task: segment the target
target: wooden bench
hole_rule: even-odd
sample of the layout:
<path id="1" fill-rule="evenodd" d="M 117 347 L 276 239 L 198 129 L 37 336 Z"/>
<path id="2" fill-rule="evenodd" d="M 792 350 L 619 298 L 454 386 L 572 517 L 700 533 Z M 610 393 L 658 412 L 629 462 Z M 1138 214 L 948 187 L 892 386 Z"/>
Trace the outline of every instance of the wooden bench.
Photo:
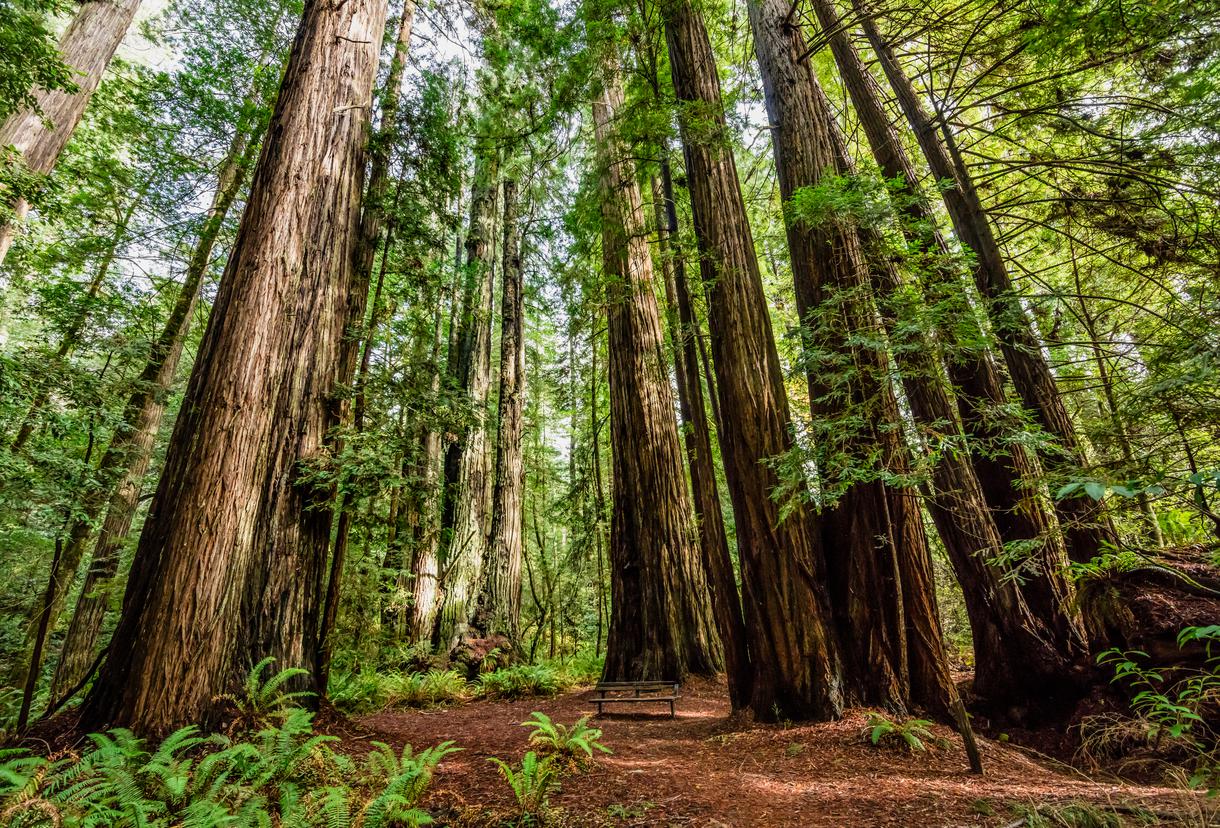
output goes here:
<path id="1" fill-rule="evenodd" d="M 599 717 L 603 712 L 603 706 L 607 704 L 668 703 L 671 717 L 675 717 L 675 704 L 680 686 L 678 682 L 664 681 L 630 681 L 626 682 L 599 682 L 595 687 L 592 702 L 597 705 Z"/>

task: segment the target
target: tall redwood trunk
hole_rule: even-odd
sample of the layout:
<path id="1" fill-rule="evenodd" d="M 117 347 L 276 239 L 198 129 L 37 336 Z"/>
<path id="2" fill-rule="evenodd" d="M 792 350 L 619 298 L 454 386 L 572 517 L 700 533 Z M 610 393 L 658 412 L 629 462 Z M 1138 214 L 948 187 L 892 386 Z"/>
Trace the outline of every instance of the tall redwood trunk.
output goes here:
<path id="1" fill-rule="evenodd" d="M 524 519 L 524 460 L 522 450 L 524 426 L 525 360 L 524 323 L 524 289 L 516 182 L 508 178 L 503 184 L 503 256 L 502 273 L 500 385 L 494 486 L 486 558 L 482 569 L 480 590 L 471 624 L 473 631 L 481 637 L 501 635 L 508 637 L 515 652 L 520 652 L 520 620 Z"/>
<path id="2" fill-rule="evenodd" d="M 681 680 L 689 673 L 710 675 L 719 671 L 721 659 L 703 568 L 695 545 L 693 516 L 686 488 L 657 304 L 644 209 L 634 164 L 614 121 L 624 104 L 615 51 L 608 47 L 602 73 L 603 88 L 592 104 L 601 180 L 602 237 L 607 313 L 613 483 L 610 543 L 611 609 L 604 677 L 608 680 Z"/>
<path id="3" fill-rule="evenodd" d="M 724 525 L 695 340 L 697 326 L 687 284 L 684 258 L 672 240 L 678 229 L 667 146 L 662 147 L 661 179 L 653 178 L 653 193 L 657 208 L 659 255 L 664 275 L 680 410 L 703 561 L 707 576 L 712 607 L 723 648 L 731 702 L 734 710 L 742 708 L 749 702 L 752 675 L 740 598 Z"/>
<path id="4" fill-rule="evenodd" d="M 809 343 L 833 357 L 831 365 L 820 363 L 807 368 L 813 416 L 835 420 L 853 412 L 866 420 L 855 435 L 845 425 L 828 455 L 830 460 L 843 453 L 849 463 L 876 463 L 877 479 L 851 483 L 823 519 L 826 541 L 833 603 L 843 641 L 854 643 L 843 650 L 852 694 L 861 703 L 903 709 L 913 701 L 947 713 L 956 694 L 948 672 L 934 596 L 929 555 L 917 497 L 887 485 L 880 471 L 901 475 L 910 472 L 910 459 L 902 434 L 900 413 L 888 379 L 888 356 L 877 348 L 847 345 L 851 338 L 879 339 L 866 252 L 854 228 L 829 219 L 816 225 L 792 220 L 787 231 L 797 303 Z M 784 0 L 750 0 L 749 11 L 770 122 L 781 196 L 787 201 L 801 188 L 815 186 L 823 177 L 849 172 L 834 115 L 809 64 L 803 59 L 809 49 Z M 831 486 L 839 469 L 828 466 L 819 470 Z M 921 680 L 921 687 L 912 687 L 912 673 Z"/>
<path id="5" fill-rule="evenodd" d="M 117 574 L 121 547 L 131 527 L 169 393 L 181 357 L 183 346 L 217 239 L 231 207 L 243 187 L 260 146 L 261 136 L 237 133 L 219 169 L 217 187 L 176 300 L 127 401 L 122 420 L 98 466 L 99 485 L 96 498 L 86 498 L 68 544 L 78 543 L 83 547 L 91 533 L 90 525 L 104 507 L 105 515 L 65 639 L 52 684 L 53 700 L 75 686 L 93 662 L 109 598 L 109 585 Z"/>
<path id="6" fill-rule="evenodd" d="M 708 294 L 709 320 L 721 414 L 719 436 L 733 506 L 743 584 L 743 604 L 750 653 L 756 669 L 749 708 L 762 720 L 780 717 L 829 719 L 840 715 L 843 701 L 840 664 L 825 581 L 825 563 L 811 514 L 799 504 L 783 515 L 772 493 L 781 485 L 771 461 L 793 446 L 787 398 L 747 216 L 729 140 L 716 64 L 702 18 L 688 0 L 666 0 L 661 4 L 675 91 L 681 106 L 680 120 L 702 279 Z"/>
<path id="7" fill-rule="evenodd" d="M 959 238 L 976 256 L 974 275 L 979 292 L 986 298 L 987 313 L 1014 386 L 1024 406 L 1033 413 L 1041 427 L 1058 442 L 1057 450 L 1047 451 L 1041 459 L 1049 471 L 1070 474 L 1085 463 L 1084 450 L 1030 319 L 1013 285 L 989 218 L 969 171 L 955 149 L 951 128 L 941 120 L 939 135 L 936 121 L 928 114 L 890 46 L 868 13 L 861 13 L 862 26 L 936 179 L 952 184 L 941 189 L 943 200 Z M 1101 553 L 1104 544 L 1115 544 L 1118 538 L 1102 506 L 1088 498 L 1074 497 L 1055 504 L 1070 556 L 1073 561 L 1086 562 Z M 862 4 L 853 2 L 854 9 L 862 12 Z"/>
<path id="8" fill-rule="evenodd" d="M 51 172 L 80 121 L 88 104 L 116 50 L 134 19 L 141 0 L 88 0 L 81 5 L 57 45 L 62 59 L 74 72 L 76 91 L 42 90 L 33 93 L 38 109 L 25 109 L 10 116 L 0 129 L 0 147 L 12 146 L 19 152 L 26 167 L 33 172 L 47 174 Z M 0 265 L 4 260 L 13 240 L 15 229 L 13 221 L 0 224 Z M 29 205 L 23 200 L 14 201 L 8 197 L 5 206 L 15 209 L 17 222 L 25 216 Z"/>
<path id="9" fill-rule="evenodd" d="M 86 728 L 118 724 L 153 733 L 215 718 L 224 698 L 261 657 L 274 656 L 278 667 L 315 667 L 320 587 L 330 529 L 330 511 L 319 507 L 325 495 L 300 476 L 322 453 L 336 391 L 339 357 L 357 238 L 371 96 L 386 9 L 384 0 L 310 1 L 306 4 L 233 251 L 226 268 L 169 449 L 166 465 L 140 540 L 110 653 L 81 711 Z"/>
<path id="10" fill-rule="evenodd" d="M 406 0 L 398 25 L 394 51 L 388 76 L 382 95 L 382 122 L 372 143 L 369 182 L 362 200 L 362 216 L 354 253 L 353 274 L 347 300 L 345 336 L 340 346 L 338 383 L 346 386 L 357 376 L 356 400 L 352 414 L 353 428 L 358 432 L 362 430 L 365 399 L 363 385 L 368 368 L 368 359 L 378 319 L 376 312 L 366 325 L 365 318 L 372 272 L 385 221 L 391 142 L 396 134 L 402 82 L 408 55 L 415 10 L 415 0 Z M 328 682 L 333 643 L 332 635 L 337 617 L 343 571 L 352 521 L 352 498 L 350 492 L 344 492 L 337 509 L 338 519 L 319 632 L 318 673 L 315 679 L 318 691 L 324 693 Z M 389 250 L 389 231 L 384 249 Z M 362 362 L 357 366 L 357 356 L 362 354 Z"/>
<path id="11" fill-rule="evenodd" d="M 996 422 L 995 410 L 1008 402 L 994 362 L 985 350 L 962 348 L 953 338 L 959 325 L 976 325 L 969 308 L 963 308 L 936 333 L 948 341 L 951 352 L 944 362 L 957 397 L 957 411 L 966 435 L 984 445 L 970 453 L 970 466 L 1002 542 L 1033 543 L 1037 548 L 1019 563 L 1020 593 L 1032 616 L 1040 621 L 1052 646 L 1067 663 L 1081 658 L 1085 648 L 1083 630 L 1066 575 L 1066 557 L 1054 516 L 1038 491 L 1038 464 L 1026 447 L 1005 440 L 1004 424 Z M 945 264 L 933 268 L 924 292 L 933 301 L 949 301 L 962 290 L 955 270 L 948 264 L 949 252 L 924 192 L 919 188 L 917 175 L 882 106 L 879 89 L 856 52 L 832 7 L 819 1 L 814 5 L 823 31 L 828 32 L 831 49 L 874 156 L 887 179 L 902 182 L 904 233 L 922 251 L 941 257 Z M 929 359 L 933 344 L 923 339 L 895 343 L 900 354 L 913 365 L 904 378 L 912 404 L 935 405 L 923 414 L 925 423 L 955 423 L 954 410 L 945 404 L 939 365 Z M 883 262 L 875 273 L 890 280 L 882 289 L 893 295 L 900 290 L 891 268 Z M 953 521 L 946 531 L 966 531 L 970 521 Z M 958 462 L 956 451 L 943 453 L 945 462 Z"/>
<path id="12" fill-rule="evenodd" d="M 458 392 L 464 396 L 473 420 L 465 433 L 450 446 L 446 458 L 446 490 L 445 525 L 449 536 L 441 564 L 439 604 L 432 635 L 435 646 L 446 648 L 464 633 L 474 602 L 488 534 L 492 477 L 486 420 L 490 387 L 494 286 L 494 246 L 499 166 L 496 148 L 485 146 L 479 151 L 472 191 L 470 228 L 466 241 L 466 281 L 458 342 L 458 354 L 450 369 Z"/>

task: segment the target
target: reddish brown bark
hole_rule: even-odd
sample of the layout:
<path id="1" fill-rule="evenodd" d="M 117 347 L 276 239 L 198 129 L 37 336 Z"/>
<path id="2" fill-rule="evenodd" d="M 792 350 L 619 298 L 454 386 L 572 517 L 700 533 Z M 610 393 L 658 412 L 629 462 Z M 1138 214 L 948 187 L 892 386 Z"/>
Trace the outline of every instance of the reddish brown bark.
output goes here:
<path id="1" fill-rule="evenodd" d="M 520 621 L 524 520 L 524 460 L 522 449 L 524 426 L 525 360 L 524 323 L 524 289 L 516 182 L 507 179 L 503 185 L 504 212 L 502 281 L 500 381 L 495 477 L 486 557 L 482 570 L 480 591 L 471 625 L 473 633 L 479 637 L 506 636 L 515 651 L 520 651 Z"/>
<path id="2" fill-rule="evenodd" d="M 610 619 L 604 675 L 607 680 L 682 680 L 688 673 L 713 674 L 720 670 L 721 654 L 710 607 L 705 576 L 694 540 L 694 520 L 686 489 L 654 285 L 645 214 L 634 165 L 613 121 L 623 105 L 623 93 L 613 52 L 603 63 L 602 91 L 592 104 L 601 175 L 602 239 L 607 311 L 613 489 L 609 556 L 611 587 Z"/>
<path id="3" fill-rule="evenodd" d="M 734 513 L 743 584 L 743 606 L 755 676 L 749 708 L 766 721 L 779 717 L 829 719 L 840 715 L 842 703 L 841 668 L 825 587 L 825 565 L 810 514 L 799 504 L 782 517 L 773 493 L 781 484 L 770 461 L 792 448 L 787 398 L 748 220 L 728 136 L 716 64 L 701 16 L 687 0 L 666 0 L 661 5 L 681 128 L 702 279 L 708 294 L 708 314 L 721 415 L 719 437 Z"/>
<path id="4" fill-rule="evenodd" d="M 113 55 L 131 24 L 141 0 L 90 0 L 82 3 L 57 45 L 62 59 L 74 72 L 75 91 L 43 90 L 33 93 L 38 109 L 26 109 L 11 115 L 0 129 L 0 147 L 15 147 L 29 171 L 45 174 L 50 173 L 75 130 Z M 4 222 L 0 227 L 0 265 L 4 260 L 12 242 L 15 229 L 13 222 Z M 10 195 L 5 205 L 14 208 L 17 222 L 28 212 L 28 204 L 23 200 L 13 201 Z"/>
<path id="5" fill-rule="evenodd" d="M 386 8 L 383 0 L 307 1 L 236 241 L 222 280 L 131 572 L 120 619 L 107 659 L 81 711 L 86 728 L 121 724 L 149 734 L 216 718 L 224 696 L 263 656 L 275 657 L 277 666 L 314 668 L 321 581 L 331 517 L 302 472 L 322 454 L 338 378 L 337 368 L 357 238 L 371 96 Z"/>
<path id="6" fill-rule="evenodd" d="M 936 179 L 949 185 L 941 187 L 942 197 L 958 237 L 976 256 L 974 275 L 979 292 L 987 299 L 986 310 L 1013 384 L 1024 406 L 1033 413 L 1038 423 L 1059 445 L 1044 454 L 1042 460 L 1048 471 L 1070 475 L 1086 463 L 1084 449 L 1029 318 L 1014 287 L 988 215 L 976 189 L 969 170 L 956 153 L 952 130 L 942 120 L 938 133 L 937 122 L 927 112 L 888 43 L 869 14 L 862 13 L 862 26 Z M 1116 544 L 1117 536 L 1102 506 L 1088 498 L 1076 497 L 1057 502 L 1056 509 L 1071 560 L 1086 562 L 1099 554 L 1105 544 Z M 857 11 L 863 10 L 858 2 L 853 4 Z"/>
<path id="7" fill-rule="evenodd" d="M 667 147 L 663 147 L 660 179 L 653 178 L 654 199 L 658 206 L 658 240 L 669 311 L 668 325 L 673 345 L 680 411 L 702 556 L 707 576 L 712 606 L 724 652 L 731 704 L 734 710 L 742 708 L 749 702 L 752 673 L 740 598 L 724 525 L 695 340 L 698 332 L 687 284 L 684 258 L 671 242 L 677 231 L 677 219 Z"/>

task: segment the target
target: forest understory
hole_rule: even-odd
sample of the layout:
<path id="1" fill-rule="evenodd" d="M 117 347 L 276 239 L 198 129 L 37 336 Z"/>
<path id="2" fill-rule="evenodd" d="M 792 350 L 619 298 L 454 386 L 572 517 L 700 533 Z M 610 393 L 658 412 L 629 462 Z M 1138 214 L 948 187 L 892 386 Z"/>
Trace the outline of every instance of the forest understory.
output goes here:
<path id="1" fill-rule="evenodd" d="M 565 776 L 550 800 L 554 812 L 546 824 L 558 826 L 665 826 L 815 828 L 886 826 L 1063 826 L 1210 825 L 1220 816 L 1220 802 L 1180 787 L 1127 781 L 1103 772 L 1090 777 L 1064 761 L 989 737 L 980 743 L 986 776 L 971 774 L 959 737 L 947 727 L 932 724 L 929 730 L 945 743 L 916 753 L 896 744 L 878 748 L 869 743 L 866 712 L 852 710 L 838 723 L 753 725 L 731 715 L 725 684 L 698 679 L 684 688 L 675 720 L 665 712 L 617 713 L 593 719 L 612 755 L 601 755 Z M 514 818 L 518 809 L 511 788 L 490 789 L 485 785 L 487 757 L 521 756 L 528 748 L 528 733 L 518 725 L 538 709 L 555 721 L 571 722 L 592 712 L 587 689 L 544 700 L 477 702 L 434 711 L 390 710 L 355 719 L 343 731 L 341 749 L 357 753 L 372 739 L 398 746 L 451 739 L 465 750 L 440 766 L 425 804 L 442 825 L 499 826 Z M 1061 750 L 1072 740 L 1062 730 L 1023 734 L 1048 739 Z"/>
<path id="2" fill-rule="evenodd" d="M 0 828 L 304 828 L 977 825 L 1017 828 L 1216 824 L 1220 795 L 1220 0 L 0 0 Z M 592 717 L 594 693 L 666 693 L 680 683 L 677 714 Z"/>

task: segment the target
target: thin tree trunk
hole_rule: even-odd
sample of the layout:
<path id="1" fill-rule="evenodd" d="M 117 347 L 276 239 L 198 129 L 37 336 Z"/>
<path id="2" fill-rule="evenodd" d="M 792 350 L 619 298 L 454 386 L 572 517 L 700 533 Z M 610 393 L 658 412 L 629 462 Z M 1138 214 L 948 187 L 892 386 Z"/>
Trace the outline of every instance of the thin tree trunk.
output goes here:
<path id="1" fill-rule="evenodd" d="M 128 400 L 122 420 L 98 466 L 98 476 L 102 482 L 97 491 L 106 502 L 81 504 L 83 513 L 70 533 L 70 544 L 77 538 L 86 543 L 93 521 L 104 505 L 106 512 L 66 636 L 52 684 L 53 700 L 78 684 L 93 661 L 109 600 L 109 588 L 118 571 L 120 550 L 133 522 L 142 483 L 147 471 L 169 393 L 212 254 L 229 211 L 245 183 L 260 146 L 261 136 L 238 133 L 221 163 L 213 201 L 186 270 L 185 278 L 173 307 Z"/>
<path id="2" fill-rule="evenodd" d="M 339 378 L 337 370 L 356 247 L 372 88 L 386 11 L 384 0 L 351 0 L 341 5 L 311 0 L 306 4 L 233 251 L 224 274 L 135 559 L 109 656 L 82 709 L 84 726 L 126 725 L 144 733 L 164 732 L 189 723 L 216 722 L 224 697 L 263 656 L 275 657 L 277 667 L 316 668 L 319 596 L 330 529 L 330 511 L 319 507 L 327 495 L 300 474 L 322 454 Z"/>
<path id="3" fill-rule="evenodd" d="M 653 194 L 657 209 L 659 252 L 665 283 L 680 410 L 703 561 L 707 576 L 712 607 L 723 648 L 732 709 L 739 710 L 749 702 L 752 675 L 740 598 L 724 525 L 695 340 L 697 330 L 686 282 L 685 262 L 672 241 L 678 229 L 667 146 L 662 148 L 661 177 L 653 177 Z"/>
<path id="4" fill-rule="evenodd" d="M 13 146 L 21 156 L 25 167 L 35 173 L 50 174 L 79 123 L 116 50 L 134 19 L 141 0 L 89 0 L 82 3 L 57 45 L 61 58 L 74 72 L 75 91 L 43 90 L 34 92 L 36 107 L 25 109 L 10 116 L 0 129 L 0 147 Z M 15 234 L 14 220 L 0 224 L 0 265 L 4 261 Z M 23 198 L 6 204 L 16 212 L 15 221 L 20 221 L 30 208 Z"/>
<path id="5" fill-rule="evenodd" d="M 439 597 L 439 558 L 442 513 L 444 460 L 440 432 L 430 425 L 425 432 L 423 440 L 424 468 L 424 535 L 413 551 L 411 566 L 411 603 L 409 627 L 409 636 L 412 643 L 423 641 L 429 635 L 435 621 Z M 441 386 L 440 354 L 444 340 L 444 303 L 438 303 L 434 320 L 434 334 L 430 365 L 432 372 L 430 390 L 433 399 L 437 399 Z M 455 320 L 453 309 L 459 304 L 459 286 L 462 273 L 462 243 L 460 228 L 455 231 L 454 277 L 449 294 L 449 325 L 452 330 Z"/>
<path id="6" fill-rule="evenodd" d="M 784 515 L 772 495 L 781 483 L 769 460 L 785 454 L 792 446 L 787 398 L 748 220 L 728 136 L 716 64 L 701 16 L 687 0 L 666 0 L 661 5 L 676 96 L 682 104 L 680 120 L 703 283 L 708 293 L 709 318 L 721 414 L 719 436 L 734 513 L 743 584 L 743 607 L 755 672 L 750 707 L 758 718 L 836 718 L 842 710 L 842 675 L 825 581 L 825 563 L 810 513 L 799 503 Z"/>
<path id="7" fill-rule="evenodd" d="M 473 420 L 465 434 L 452 444 L 445 464 L 450 501 L 451 529 L 441 569 L 441 603 L 434 631 L 434 645 L 447 648 L 464 634 L 474 600 L 488 532 L 492 477 L 491 473 L 486 418 L 490 386 L 494 283 L 494 237 L 497 208 L 498 159 L 494 148 L 485 146 L 479 154 L 472 194 L 470 230 L 466 241 L 467 279 L 461 325 L 459 358 L 455 366 L 458 390 L 466 397 Z"/>
<path id="8" fill-rule="evenodd" d="M 55 368 L 61 368 L 79 343 L 94 309 L 94 304 L 117 256 L 120 247 L 125 240 L 131 220 L 142 202 L 152 179 L 144 182 L 118 216 L 113 232 L 86 291 L 84 300 L 77 314 L 65 331 L 53 360 Z M 37 424 L 39 416 L 49 400 L 53 389 L 52 378 L 48 377 L 39 387 L 25 414 L 10 448 L 11 454 L 18 454 L 23 451 Z"/>
<path id="9" fill-rule="evenodd" d="M 524 470 L 522 443 L 524 428 L 525 360 L 524 323 L 524 288 L 518 215 L 519 208 L 516 182 L 507 178 L 503 183 L 503 253 L 502 276 L 500 382 L 494 487 L 486 558 L 482 569 L 480 590 L 472 620 L 472 636 L 485 637 L 500 635 L 507 637 L 515 654 L 520 652 L 520 610 L 524 520 L 523 504 Z"/>
<path id="10" fill-rule="evenodd" d="M 659 316 L 642 199 L 634 166 L 614 121 L 624 104 L 615 51 L 608 43 L 603 64 L 601 92 L 592 103 L 601 180 L 602 238 L 608 324 L 613 480 L 610 546 L 611 610 L 604 675 L 607 680 L 681 680 L 689 673 L 709 675 L 719 671 L 722 659 L 703 569 L 694 542 L 694 518 L 686 489 Z"/>

